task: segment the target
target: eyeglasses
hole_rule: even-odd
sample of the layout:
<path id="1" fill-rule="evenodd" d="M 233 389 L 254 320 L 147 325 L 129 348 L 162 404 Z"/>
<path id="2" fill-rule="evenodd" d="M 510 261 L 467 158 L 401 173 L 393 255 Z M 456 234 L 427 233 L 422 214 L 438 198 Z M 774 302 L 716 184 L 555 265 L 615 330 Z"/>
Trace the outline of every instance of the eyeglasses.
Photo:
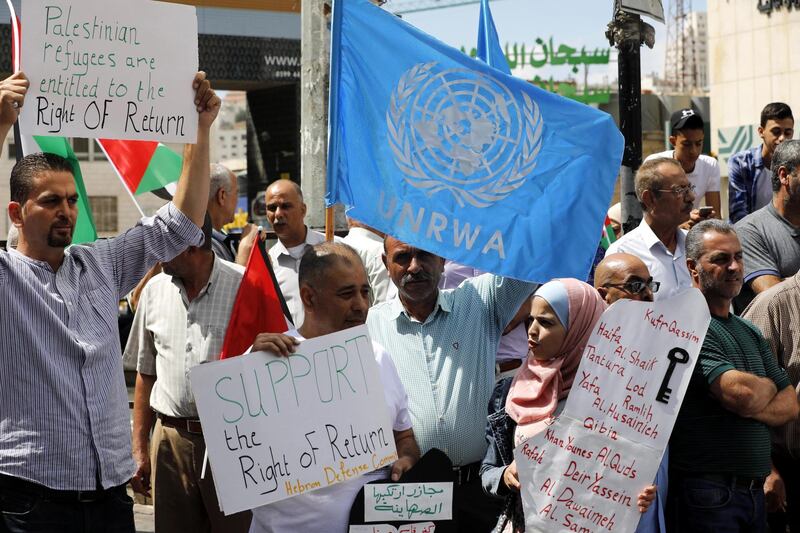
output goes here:
<path id="1" fill-rule="evenodd" d="M 670 189 L 656 189 L 656 191 L 661 192 L 667 192 L 675 194 L 677 196 L 684 196 L 690 192 L 695 193 L 696 187 L 690 184 L 690 185 L 681 186 L 677 186 Z"/>
<path id="2" fill-rule="evenodd" d="M 645 281 L 639 279 L 633 280 L 623 284 L 607 284 L 603 287 L 612 287 L 621 288 L 627 292 L 633 294 L 641 294 L 647 287 L 654 293 L 658 292 L 660 286 L 660 282 L 654 281 L 652 277 Z"/>

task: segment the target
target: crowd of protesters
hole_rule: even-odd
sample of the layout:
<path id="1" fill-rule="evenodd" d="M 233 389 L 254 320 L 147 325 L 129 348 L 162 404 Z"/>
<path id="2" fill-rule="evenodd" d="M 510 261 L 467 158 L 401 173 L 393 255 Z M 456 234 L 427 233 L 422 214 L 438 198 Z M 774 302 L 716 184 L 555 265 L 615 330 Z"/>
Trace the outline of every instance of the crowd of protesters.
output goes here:
<path id="1" fill-rule="evenodd" d="M 192 366 L 217 359 L 249 251 L 261 234 L 248 227 L 237 251 L 221 228 L 232 219 L 237 193 L 235 175 L 209 161 L 209 132 L 221 103 L 201 71 L 193 81 L 198 118 L 198 143 L 186 146 L 182 173 L 172 202 L 119 236 L 88 245 L 70 246 L 77 215 L 77 194 L 70 163 L 59 156 L 32 153 L 13 167 L 8 211 L 15 233 L 14 243 L 0 260 L 0 531 L 134 531 L 132 501 L 125 486 L 154 498 L 156 531 L 346 531 L 357 493 L 368 480 L 398 480 L 417 467 L 446 472 L 454 484 L 453 529 L 461 531 L 521 531 L 526 529 L 513 447 L 543 430 L 562 410 L 593 327 L 607 306 L 620 299 L 663 300 L 694 286 L 705 296 L 712 319 L 658 476 L 638 495 L 639 531 L 800 531 L 800 434 L 797 389 L 800 378 L 800 277 L 800 141 L 793 141 L 793 118 L 786 104 L 767 104 L 761 118 L 762 146 L 730 158 L 730 224 L 721 220 L 719 169 L 714 159 L 700 154 L 704 138 L 702 117 L 691 108 L 672 115 L 671 150 L 648 157 L 636 174 L 636 193 L 645 215 L 640 225 L 615 241 L 593 271 L 593 286 L 573 278 L 531 283 L 475 271 L 352 220 L 344 242 L 330 242 L 305 224 L 306 207 L 300 186 L 289 180 L 274 181 L 266 190 L 267 217 L 278 239 L 268 252 L 295 327 L 284 333 L 263 333 L 254 338 L 254 349 L 289 356 L 301 341 L 364 324 L 369 328 L 399 457 L 393 465 L 356 479 L 227 517 L 219 509 L 212 473 L 203 474 L 205 441 L 187 375 Z M 20 72 L 0 83 L 0 142 L 9 132 L 24 102 L 28 82 Z M 133 291 L 136 311 L 127 346 L 120 346 L 116 318 L 118 301 Z M 137 367 L 131 436 L 122 351 Z M 618 208 L 609 212 L 622 234 Z"/>

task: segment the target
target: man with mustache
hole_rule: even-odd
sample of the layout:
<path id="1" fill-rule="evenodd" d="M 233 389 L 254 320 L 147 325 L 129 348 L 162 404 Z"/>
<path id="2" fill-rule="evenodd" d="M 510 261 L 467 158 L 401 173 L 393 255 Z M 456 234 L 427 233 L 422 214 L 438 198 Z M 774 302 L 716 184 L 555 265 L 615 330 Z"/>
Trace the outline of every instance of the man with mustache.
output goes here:
<path id="1" fill-rule="evenodd" d="M 221 103 L 201 71 L 193 79 L 198 128 L 196 145 L 186 145 L 181 173 L 174 199 L 152 216 L 114 238 L 69 247 L 78 214 L 76 186 L 70 161 L 53 154 L 31 154 L 18 161 L 11 172 L 8 215 L 19 231 L 18 249 L 0 253 L 0 464 L 0 531 L 92 532 L 97 531 L 134 532 L 133 504 L 124 487 L 136 469 L 132 457 L 128 399 L 124 381 L 117 320 L 119 299 L 130 291 L 156 262 L 170 260 L 186 248 L 203 242 L 201 230 L 209 192 L 209 133 Z M 16 120 L 28 83 L 21 71 L 0 83 L 0 142 Z"/>
<path id="2" fill-rule="evenodd" d="M 637 196 L 644 212 L 644 216 L 639 226 L 610 245 L 606 254 L 627 253 L 636 256 L 644 262 L 650 274 L 660 285 L 660 289 L 654 296 L 655 300 L 666 299 L 691 286 L 691 279 L 684 260 L 686 231 L 679 227 L 689 219 L 695 198 L 694 189 L 679 162 L 670 158 L 656 158 L 647 161 L 639 168 L 635 180 L 635 188 Z"/>
<path id="3" fill-rule="evenodd" d="M 444 452 L 452 461 L 456 483 L 453 506 L 454 517 L 461 529 L 475 532 L 490 531 L 496 522 L 502 502 L 487 497 L 483 492 L 478 469 L 488 447 L 485 436 L 486 410 L 495 382 L 495 358 L 502 333 L 522 304 L 536 288 L 536 284 L 487 274 L 466 280 L 455 289 L 441 291 L 438 287 L 445 259 L 387 236 L 384 242 L 384 261 L 400 298 L 373 306 L 367 320 L 371 336 L 391 354 L 409 398 L 409 405 L 414 431 L 423 454 L 436 447 Z"/>
<path id="4" fill-rule="evenodd" d="M 772 157 L 772 202 L 742 219 L 735 226 L 741 240 L 745 257 L 744 288 L 737 302 L 737 309 L 744 309 L 754 296 L 796 273 L 800 268 L 800 140 L 787 140 L 778 145 Z"/>
<path id="5" fill-rule="evenodd" d="M 730 313 L 731 300 L 740 292 L 743 281 L 743 253 L 738 237 L 731 224 L 718 220 L 698 222 L 686 236 L 687 264 L 694 284 L 705 296 L 711 315 L 711 321 L 670 439 L 670 472 L 668 506 L 668 530 L 684 533 L 715 531 L 736 532 L 763 532 L 766 525 L 764 510 L 764 480 L 770 472 L 771 429 L 798 417 L 799 408 L 795 391 L 785 370 L 780 367 L 765 338 L 753 324 Z"/>
<path id="6" fill-rule="evenodd" d="M 300 327 L 303 322 L 303 307 L 298 284 L 298 270 L 300 261 L 307 248 L 325 241 L 325 235 L 307 227 L 304 222 L 307 207 L 303 200 L 303 194 L 299 185 L 288 179 L 278 179 L 267 187 L 266 196 L 267 217 L 279 240 L 268 251 L 273 263 L 275 275 L 292 317 L 295 327 Z"/>

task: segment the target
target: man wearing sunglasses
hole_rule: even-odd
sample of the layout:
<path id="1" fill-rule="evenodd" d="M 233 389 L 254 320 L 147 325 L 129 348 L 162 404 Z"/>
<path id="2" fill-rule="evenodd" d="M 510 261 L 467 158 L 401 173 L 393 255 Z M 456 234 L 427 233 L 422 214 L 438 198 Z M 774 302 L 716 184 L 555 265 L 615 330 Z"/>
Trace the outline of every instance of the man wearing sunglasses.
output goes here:
<path id="1" fill-rule="evenodd" d="M 594 286 L 606 303 L 610 305 L 621 299 L 627 299 L 639 301 L 650 302 L 654 301 L 654 294 L 658 292 L 660 284 L 651 277 L 647 267 L 642 260 L 633 255 L 625 253 L 609 254 L 599 263 L 595 271 Z M 636 532 L 640 533 L 649 532 L 664 532 L 666 528 L 664 514 L 668 489 L 668 452 L 662 459 L 654 481 L 657 491 L 656 499 L 641 517 Z"/>
<path id="2" fill-rule="evenodd" d="M 625 253 L 619 253 L 606 256 L 597 266 L 594 281 L 595 287 L 601 296 L 609 305 L 620 299 L 627 299 L 650 302 L 654 301 L 654 294 L 658 291 L 660 284 L 651 277 L 646 265 L 638 257 Z"/>
<path id="3" fill-rule="evenodd" d="M 685 231 L 679 227 L 689 219 L 695 197 L 694 190 L 679 162 L 670 158 L 658 158 L 644 162 L 638 171 L 635 180 L 636 193 L 644 213 L 641 224 L 610 245 L 606 255 L 624 253 L 636 256 L 644 263 L 648 272 L 660 284 L 660 290 L 652 296 L 655 300 L 666 299 L 691 286 L 691 280 L 685 261 Z M 641 280 L 646 283 L 649 276 Z"/>

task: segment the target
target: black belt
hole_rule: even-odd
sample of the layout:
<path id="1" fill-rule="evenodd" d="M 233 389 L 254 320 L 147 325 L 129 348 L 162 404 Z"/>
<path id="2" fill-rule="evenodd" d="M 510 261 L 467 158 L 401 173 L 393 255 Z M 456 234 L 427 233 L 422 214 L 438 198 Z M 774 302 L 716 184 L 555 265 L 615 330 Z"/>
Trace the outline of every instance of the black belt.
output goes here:
<path id="1" fill-rule="evenodd" d="M 82 491 L 64 490 L 52 489 L 43 485 L 19 478 L 0 474 L 0 487 L 19 491 L 40 496 L 43 500 L 58 503 L 90 503 L 102 501 L 112 495 L 114 491 L 120 490 L 125 491 L 125 486 L 121 485 L 107 489 L 99 489 Z"/>
<path id="2" fill-rule="evenodd" d="M 453 467 L 453 471 L 455 476 L 455 485 L 463 485 L 479 477 L 480 462 L 476 462 L 470 464 L 458 467 Z"/>
<path id="3" fill-rule="evenodd" d="M 180 429 L 187 431 L 188 433 L 202 435 L 202 429 L 200 420 L 196 419 L 182 418 L 173 417 L 157 413 L 158 418 L 159 418 L 164 426 Z"/>
<path id="4" fill-rule="evenodd" d="M 737 488 L 750 490 L 763 488 L 765 477 L 739 476 L 727 474 L 707 473 L 681 473 L 680 477 L 685 479 L 690 478 L 705 480 L 721 484 L 731 488 Z"/>

